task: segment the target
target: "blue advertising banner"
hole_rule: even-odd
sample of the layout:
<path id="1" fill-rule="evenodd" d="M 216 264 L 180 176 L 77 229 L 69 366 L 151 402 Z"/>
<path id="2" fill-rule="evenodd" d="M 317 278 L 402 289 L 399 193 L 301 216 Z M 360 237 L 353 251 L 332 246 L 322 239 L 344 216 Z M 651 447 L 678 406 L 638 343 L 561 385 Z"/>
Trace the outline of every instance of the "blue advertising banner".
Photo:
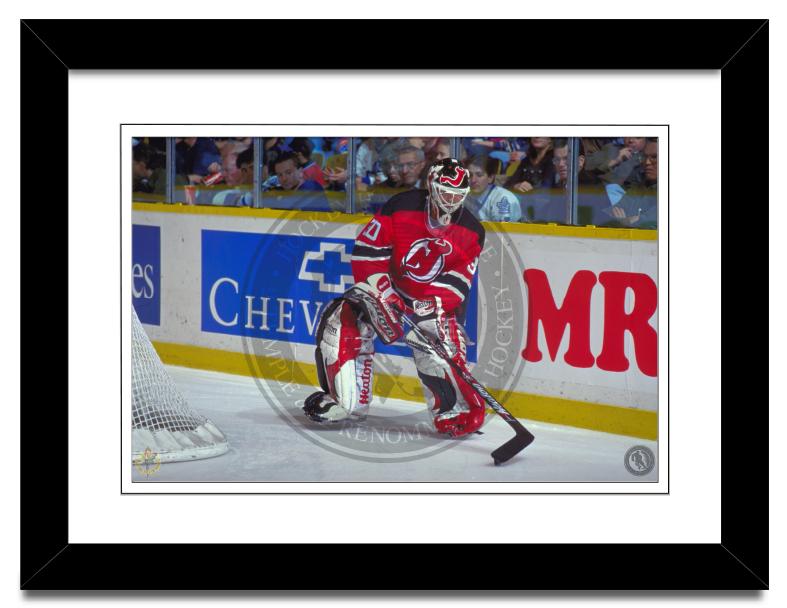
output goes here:
<path id="1" fill-rule="evenodd" d="M 156 226 L 136 225 L 135 223 L 132 227 L 132 303 L 136 310 L 140 322 L 153 325 L 160 325 L 160 228 Z"/>
<path id="2" fill-rule="evenodd" d="M 256 338 L 272 339 L 314 345 L 314 333 L 323 307 L 354 284 L 350 262 L 354 241 L 349 239 L 292 235 L 278 235 L 202 230 L 202 248 L 201 327 L 203 331 Z M 477 276 L 471 288 L 465 327 L 472 342 L 477 342 Z M 375 352 L 411 356 L 411 349 L 402 344 L 385 347 L 376 339 Z M 476 346 L 472 345 L 467 348 L 468 361 L 476 362 Z"/>

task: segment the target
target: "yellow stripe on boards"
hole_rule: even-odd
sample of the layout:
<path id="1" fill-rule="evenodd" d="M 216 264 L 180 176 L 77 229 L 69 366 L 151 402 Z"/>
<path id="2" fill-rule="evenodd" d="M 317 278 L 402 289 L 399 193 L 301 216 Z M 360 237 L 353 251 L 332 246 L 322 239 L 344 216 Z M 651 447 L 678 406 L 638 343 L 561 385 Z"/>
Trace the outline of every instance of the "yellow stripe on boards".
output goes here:
<path id="1" fill-rule="evenodd" d="M 246 207 L 196 206 L 179 204 L 151 203 L 134 202 L 131 207 L 135 211 L 147 211 L 152 212 L 231 216 L 297 220 L 310 220 L 350 224 L 366 224 L 372 217 L 364 214 L 350 214 L 338 212 L 297 211 L 265 208 L 257 209 Z M 604 228 L 592 226 L 565 226 L 554 224 L 542 224 L 481 222 L 485 230 L 498 233 L 550 235 L 568 237 L 576 237 L 638 241 L 657 241 L 658 232 L 654 230 L 634 230 L 615 228 Z"/>
<path id="2" fill-rule="evenodd" d="M 160 203 L 151 203 L 133 202 L 131 210 L 164 213 L 176 213 L 190 215 L 211 215 L 294 220 L 313 220 L 323 222 L 331 222 L 347 224 L 365 224 L 372 218 L 368 215 L 360 214 L 349 214 L 340 212 L 302 211 L 264 208 L 260 209 L 245 207 L 235 207 L 186 205 L 179 203 L 170 204 Z"/>
<path id="3" fill-rule="evenodd" d="M 639 241 L 657 241 L 658 232 L 654 230 L 637 230 L 588 226 L 568 226 L 552 224 L 503 223 L 499 222 L 481 222 L 487 231 L 492 232 L 512 234 L 526 234 L 549 235 L 567 237 L 576 237 L 600 239 L 609 239 Z"/>
<path id="4" fill-rule="evenodd" d="M 488 389 L 494 398 L 501 402 L 512 415 L 519 418 L 653 440 L 657 440 L 657 412 L 545 396 Z M 154 347 L 165 364 L 275 380 L 281 383 L 290 383 L 319 387 L 315 364 L 305 363 L 207 348 L 159 342 L 153 342 Z M 373 393 L 378 396 L 424 402 L 420 381 L 416 378 L 391 376 L 377 373 L 374 378 Z"/>

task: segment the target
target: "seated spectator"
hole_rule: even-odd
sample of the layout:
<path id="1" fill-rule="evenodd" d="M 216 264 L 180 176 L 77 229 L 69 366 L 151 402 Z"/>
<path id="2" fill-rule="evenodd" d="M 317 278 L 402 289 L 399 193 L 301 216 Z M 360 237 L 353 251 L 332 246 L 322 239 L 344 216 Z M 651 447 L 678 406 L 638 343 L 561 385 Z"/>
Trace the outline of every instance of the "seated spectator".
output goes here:
<path id="1" fill-rule="evenodd" d="M 242 175 L 237 166 L 237 154 L 232 154 L 222 159 L 221 180 L 208 188 L 201 188 L 198 197 L 198 204 L 208 205 L 231 206 L 237 194 L 242 196 L 243 192 L 238 186 L 242 183 Z"/>
<path id="2" fill-rule="evenodd" d="M 231 154 L 239 154 L 249 148 L 249 146 L 241 141 L 233 140 L 228 141 L 220 150 L 220 155 L 222 159 L 223 159 Z"/>
<path id="3" fill-rule="evenodd" d="M 312 180 L 305 180 L 302 169 L 297 154 L 291 150 L 286 152 L 282 152 L 275 160 L 274 165 L 275 173 L 279 181 L 280 186 L 283 190 L 290 191 L 300 190 L 305 191 L 318 191 L 322 193 L 323 189 L 319 184 Z"/>
<path id="4" fill-rule="evenodd" d="M 330 205 L 322 186 L 313 180 L 305 180 L 296 153 L 292 150 L 281 153 L 274 162 L 274 168 L 279 187 L 271 189 L 265 199 L 265 206 L 279 208 L 322 211 L 344 211 L 344 201 L 332 201 Z M 271 198 L 276 197 L 275 204 L 271 204 Z M 332 205 L 336 207 L 332 210 Z"/>
<path id="5" fill-rule="evenodd" d="M 250 147 L 238 155 L 236 165 L 241 172 L 242 184 L 249 186 L 253 186 L 254 180 L 254 149 Z"/>
<path id="6" fill-rule="evenodd" d="M 382 189 L 398 189 L 402 188 L 402 180 L 397 168 L 398 155 L 401 148 L 398 144 L 387 144 L 380 153 L 379 163 L 379 167 L 381 175 L 378 173 L 376 177 L 376 183 L 371 190 L 378 191 Z"/>
<path id="7" fill-rule="evenodd" d="M 639 161 L 643 168 L 643 177 L 642 181 L 632 185 L 620 199 L 612 206 L 605 209 L 606 213 L 619 222 L 621 226 L 648 229 L 657 229 L 658 175 L 658 138 L 648 138 L 642 150 L 642 154 Z"/>
<path id="8" fill-rule="evenodd" d="M 283 138 L 272 137 L 274 138 L 263 138 L 263 171 L 262 178 L 264 182 L 275 175 L 274 162 L 278 155 L 283 151 L 282 147 L 289 148 L 285 146 Z"/>
<path id="9" fill-rule="evenodd" d="M 305 180 L 312 180 L 317 182 L 324 187 L 328 185 L 323 175 L 323 169 L 311 160 L 311 155 L 314 145 L 309 138 L 294 138 L 289 144 L 291 149 L 295 152 L 298 158 Z"/>
<path id="10" fill-rule="evenodd" d="M 332 148 L 334 154 L 326 160 L 326 166 L 323 172 L 323 176 L 328 185 L 328 189 L 332 191 L 346 191 L 347 175 L 347 164 L 346 160 L 347 154 L 347 138 L 336 138 Z"/>
<path id="11" fill-rule="evenodd" d="M 529 146 L 529 144 L 526 138 L 506 138 L 501 137 L 485 139 L 479 138 L 474 138 L 469 141 L 462 141 L 469 155 L 487 155 L 500 160 L 504 163 L 509 163 L 520 162 Z"/>
<path id="12" fill-rule="evenodd" d="M 498 161 L 488 156 L 482 155 L 473 155 L 463 160 L 464 165 L 470 173 L 470 193 L 465 200 L 464 205 L 478 219 L 482 221 L 509 222 L 518 222 L 521 217 L 520 203 L 515 194 L 494 184 L 495 175 Z"/>
<path id="13" fill-rule="evenodd" d="M 379 152 L 386 143 L 386 138 L 368 138 L 363 141 L 356 153 L 356 190 L 362 192 L 367 191 L 375 182 L 374 165 L 377 161 Z"/>
<path id="14" fill-rule="evenodd" d="M 335 141 L 340 138 L 331 137 L 321 137 L 321 150 L 327 157 L 335 153 Z"/>
<path id="15" fill-rule="evenodd" d="M 397 143 L 388 143 L 382 150 L 375 166 L 378 171 L 375 178 L 375 182 L 369 190 L 369 198 L 360 197 L 357 201 L 361 204 L 356 208 L 363 213 L 375 214 L 394 195 L 406 188 L 396 166 L 401 145 Z"/>
<path id="16" fill-rule="evenodd" d="M 379 177 L 379 172 L 383 171 L 382 166 L 384 157 L 389 164 L 392 160 L 394 165 L 396 164 L 396 157 L 403 144 L 399 140 L 399 138 L 385 138 L 385 143 L 378 152 L 378 157 L 377 162 L 374 167 L 375 172 Z M 386 177 L 382 181 L 386 180 L 388 171 L 385 171 Z M 380 183 L 379 181 L 375 183 Z"/>
<path id="17" fill-rule="evenodd" d="M 132 162 L 132 191 L 161 196 L 166 196 L 166 154 L 161 154 L 150 145 L 146 143 L 140 143 L 133 147 Z M 188 185 L 189 181 L 186 175 L 176 174 L 175 179 L 175 185 Z"/>
<path id="18" fill-rule="evenodd" d="M 205 177 L 221 171 L 221 149 L 226 145 L 229 140 L 225 137 L 217 138 L 197 138 L 193 145 L 188 151 L 186 159 L 185 168 L 187 174 Z"/>
<path id="19" fill-rule="evenodd" d="M 530 137 L 528 143 L 528 147 L 516 170 L 509 179 L 504 182 L 504 187 L 509 190 L 520 193 L 527 193 L 540 186 L 551 186 L 554 182 L 555 169 L 553 163 L 553 141 L 551 137 Z"/>
<path id="20" fill-rule="evenodd" d="M 396 169 L 402 181 L 402 187 L 407 189 L 420 188 L 421 183 L 420 174 L 425 164 L 425 157 L 422 149 L 409 145 L 401 148 L 398 154 Z"/>
<path id="21" fill-rule="evenodd" d="M 435 160 L 442 160 L 446 158 L 451 158 L 450 141 L 444 138 L 440 139 L 435 147 Z"/>
<path id="22" fill-rule="evenodd" d="M 437 154 L 437 148 L 442 138 L 434 137 L 427 137 L 425 138 L 421 138 L 423 142 L 423 146 L 421 148 L 424 152 L 427 163 L 433 160 L 436 160 Z"/>
<path id="23" fill-rule="evenodd" d="M 599 152 L 603 149 L 604 143 L 602 139 L 598 138 L 586 138 L 579 137 L 582 143 L 585 151 L 586 159 L 590 155 Z"/>
<path id="24" fill-rule="evenodd" d="M 642 151 L 646 141 L 646 137 L 625 137 L 622 145 L 617 143 L 609 143 L 604 146 L 601 151 L 589 154 L 586 160 L 586 170 L 594 172 L 606 186 L 613 185 L 612 189 L 608 188 L 611 198 L 614 198 L 614 192 L 618 193 L 617 199 L 632 185 L 643 180 L 644 173 L 639 161 L 642 155 Z"/>
<path id="25" fill-rule="evenodd" d="M 423 150 L 427 164 L 431 162 L 451 157 L 450 144 L 449 140 L 444 138 L 425 138 L 426 143 Z"/>
<path id="26" fill-rule="evenodd" d="M 212 201 L 213 205 L 253 207 L 253 195 L 252 191 L 254 178 L 254 152 L 252 147 L 247 147 L 243 152 L 226 156 L 222 162 L 222 176 L 225 184 L 233 187 L 231 189 L 222 191 L 216 194 Z"/>
<path id="27" fill-rule="evenodd" d="M 186 159 L 189 151 L 196 141 L 197 137 L 193 137 L 189 138 L 175 138 L 176 166 L 176 174 L 186 174 Z M 199 176 L 194 176 L 197 178 L 192 180 L 196 184 L 199 180 Z"/>
<path id="28" fill-rule="evenodd" d="M 577 225 L 593 225 L 600 226 L 609 221 L 609 217 L 602 212 L 611 204 L 604 185 L 595 175 L 584 170 L 586 157 L 583 143 L 581 138 L 577 138 L 578 152 L 578 161 L 576 185 L 577 189 Z M 564 139 L 556 139 L 554 145 L 554 153 L 553 162 L 556 167 L 558 182 L 550 191 L 550 195 L 554 196 L 554 203 L 557 208 L 553 215 L 565 218 L 567 195 L 568 169 L 568 141 Z"/>

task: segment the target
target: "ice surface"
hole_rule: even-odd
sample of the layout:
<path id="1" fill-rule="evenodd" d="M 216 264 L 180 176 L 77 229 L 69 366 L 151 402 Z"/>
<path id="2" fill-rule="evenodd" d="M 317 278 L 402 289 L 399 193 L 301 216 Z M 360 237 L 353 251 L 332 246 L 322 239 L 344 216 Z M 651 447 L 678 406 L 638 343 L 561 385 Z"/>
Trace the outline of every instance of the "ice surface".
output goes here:
<path id="1" fill-rule="evenodd" d="M 658 482 L 658 466 L 647 475 L 640 477 L 627 472 L 623 462 L 626 451 L 634 445 L 648 446 L 658 457 L 657 442 L 540 422 L 521 420 L 536 437 L 535 442 L 506 464 L 495 468 L 490 453 L 514 436 L 511 428 L 497 415 L 489 413 L 482 434 L 451 440 L 424 434 L 432 425 L 423 403 L 388 398 L 383 405 L 378 397 L 374 397 L 366 424 L 343 428 L 341 424 L 319 425 L 308 420 L 294 404 L 319 389 L 311 386 L 290 385 L 283 388 L 274 381 L 261 381 L 254 378 L 179 367 L 165 366 L 190 404 L 219 427 L 228 438 L 230 448 L 227 454 L 209 459 L 164 465 L 147 479 L 132 466 L 132 481 L 161 482 L 221 482 L 467 482 L 576 482 L 580 481 L 629 482 Z M 422 430 L 429 454 L 402 462 L 401 448 L 404 444 L 395 432 L 386 436 L 372 432 L 374 427 L 384 428 L 389 420 L 400 420 L 403 413 Z M 337 434 L 343 432 L 348 445 L 374 451 L 351 454 L 332 447 Z M 271 403 L 276 400 L 288 406 L 289 417 Z M 383 460 L 387 455 L 400 461 Z"/>

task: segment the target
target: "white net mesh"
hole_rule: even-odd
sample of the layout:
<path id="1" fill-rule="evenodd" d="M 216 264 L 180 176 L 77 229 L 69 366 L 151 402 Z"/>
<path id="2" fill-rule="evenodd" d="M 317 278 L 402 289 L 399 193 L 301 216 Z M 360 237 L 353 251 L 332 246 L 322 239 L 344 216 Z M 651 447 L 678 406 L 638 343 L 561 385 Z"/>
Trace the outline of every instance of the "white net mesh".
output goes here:
<path id="1" fill-rule="evenodd" d="M 217 456 L 228 451 L 227 439 L 215 425 L 195 411 L 189 404 L 166 370 L 161 360 L 147 336 L 132 305 L 132 458 L 149 447 L 164 462 L 187 460 Z"/>

